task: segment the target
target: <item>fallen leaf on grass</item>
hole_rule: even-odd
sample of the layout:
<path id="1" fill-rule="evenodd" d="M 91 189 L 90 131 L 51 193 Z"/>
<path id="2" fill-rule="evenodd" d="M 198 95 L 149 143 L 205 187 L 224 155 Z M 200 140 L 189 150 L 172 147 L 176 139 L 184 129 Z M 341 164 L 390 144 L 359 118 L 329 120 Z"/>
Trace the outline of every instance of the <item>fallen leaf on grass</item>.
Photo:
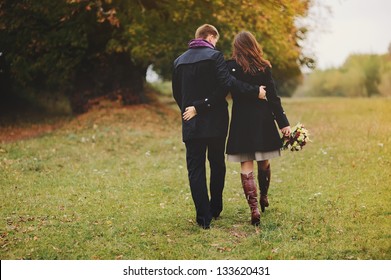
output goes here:
<path id="1" fill-rule="evenodd" d="M 226 247 L 219 247 L 216 249 L 220 252 L 231 252 L 232 250 L 232 248 Z"/>
<path id="2" fill-rule="evenodd" d="M 54 246 L 52 246 L 53 249 L 58 252 L 60 252 L 62 251 L 58 248 Z"/>

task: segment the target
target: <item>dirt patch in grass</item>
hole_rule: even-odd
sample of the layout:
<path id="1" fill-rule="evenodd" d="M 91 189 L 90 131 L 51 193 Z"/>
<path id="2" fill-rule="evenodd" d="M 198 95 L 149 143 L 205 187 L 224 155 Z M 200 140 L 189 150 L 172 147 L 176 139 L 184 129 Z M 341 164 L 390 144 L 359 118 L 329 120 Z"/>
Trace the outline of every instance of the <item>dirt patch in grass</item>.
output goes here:
<path id="1" fill-rule="evenodd" d="M 13 120 L 4 121 L 0 122 L 0 143 L 8 143 L 38 137 L 62 129 L 76 131 L 90 127 L 102 125 L 117 125 L 122 127 L 150 131 L 162 135 L 180 127 L 180 120 L 178 111 L 173 106 L 172 100 L 154 93 L 149 92 L 148 95 L 150 102 L 146 104 L 123 106 L 117 101 L 113 101 L 106 99 L 99 99 L 94 102 L 95 105 L 86 113 L 78 116 L 50 116 L 46 115 L 41 112 L 32 112 L 21 114 Z"/>
<path id="2" fill-rule="evenodd" d="M 32 124 L 27 126 L 22 126 L 14 125 L 10 126 L 0 127 L 0 142 L 3 143 L 14 142 L 20 140 L 32 138 L 37 137 L 46 133 L 52 132 L 62 125 L 58 124 Z"/>

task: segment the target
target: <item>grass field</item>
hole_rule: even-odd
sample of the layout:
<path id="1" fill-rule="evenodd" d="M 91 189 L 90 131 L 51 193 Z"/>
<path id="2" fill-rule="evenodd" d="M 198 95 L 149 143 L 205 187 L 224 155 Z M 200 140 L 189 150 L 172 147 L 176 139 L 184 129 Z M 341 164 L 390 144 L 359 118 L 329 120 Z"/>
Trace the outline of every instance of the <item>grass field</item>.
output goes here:
<path id="1" fill-rule="evenodd" d="M 250 213 L 240 184 L 239 165 L 228 162 L 222 219 L 213 222 L 211 230 L 202 230 L 195 224 L 195 212 L 188 185 L 184 146 L 181 140 L 179 113 L 173 105 L 166 102 L 124 108 L 108 104 L 76 118 L 65 120 L 52 131 L 33 138 L 0 143 L 0 186 L 1 190 L 0 225 L 0 259 L 252 259 L 391 259 L 391 99 L 319 99 L 284 99 L 283 104 L 292 125 L 300 121 L 310 130 L 312 142 L 300 152 L 283 151 L 283 157 L 272 160 L 272 180 L 270 192 L 270 207 L 262 214 L 260 228 L 250 226 Z"/>

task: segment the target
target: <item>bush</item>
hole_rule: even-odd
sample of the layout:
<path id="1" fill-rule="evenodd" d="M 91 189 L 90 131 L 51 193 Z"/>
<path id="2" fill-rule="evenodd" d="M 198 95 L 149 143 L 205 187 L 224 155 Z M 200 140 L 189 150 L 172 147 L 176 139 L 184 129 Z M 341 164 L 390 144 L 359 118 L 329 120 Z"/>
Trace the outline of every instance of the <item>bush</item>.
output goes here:
<path id="1" fill-rule="evenodd" d="M 391 96 L 391 55 L 351 55 L 346 61 L 342 67 L 338 68 L 323 70 L 317 70 L 306 77 L 303 84 L 295 93 L 296 96 L 332 96 L 355 97 L 368 97 L 380 95 L 383 96 Z"/>

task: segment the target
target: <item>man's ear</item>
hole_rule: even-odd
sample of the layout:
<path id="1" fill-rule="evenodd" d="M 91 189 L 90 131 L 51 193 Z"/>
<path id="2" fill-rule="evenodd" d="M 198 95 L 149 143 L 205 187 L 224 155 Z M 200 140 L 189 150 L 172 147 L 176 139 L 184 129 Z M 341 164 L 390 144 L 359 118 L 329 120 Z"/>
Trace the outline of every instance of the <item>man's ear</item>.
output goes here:
<path id="1" fill-rule="evenodd" d="M 207 36 L 206 40 L 210 43 L 212 43 L 213 35 L 211 35 L 211 34 Z"/>
<path id="2" fill-rule="evenodd" d="M 210 35 L 209 34 L 205 40 L 207 41 L 214 46 L 215 46 L 217 41 L 216 41 L 214 36 L 211 34 Z"/>

